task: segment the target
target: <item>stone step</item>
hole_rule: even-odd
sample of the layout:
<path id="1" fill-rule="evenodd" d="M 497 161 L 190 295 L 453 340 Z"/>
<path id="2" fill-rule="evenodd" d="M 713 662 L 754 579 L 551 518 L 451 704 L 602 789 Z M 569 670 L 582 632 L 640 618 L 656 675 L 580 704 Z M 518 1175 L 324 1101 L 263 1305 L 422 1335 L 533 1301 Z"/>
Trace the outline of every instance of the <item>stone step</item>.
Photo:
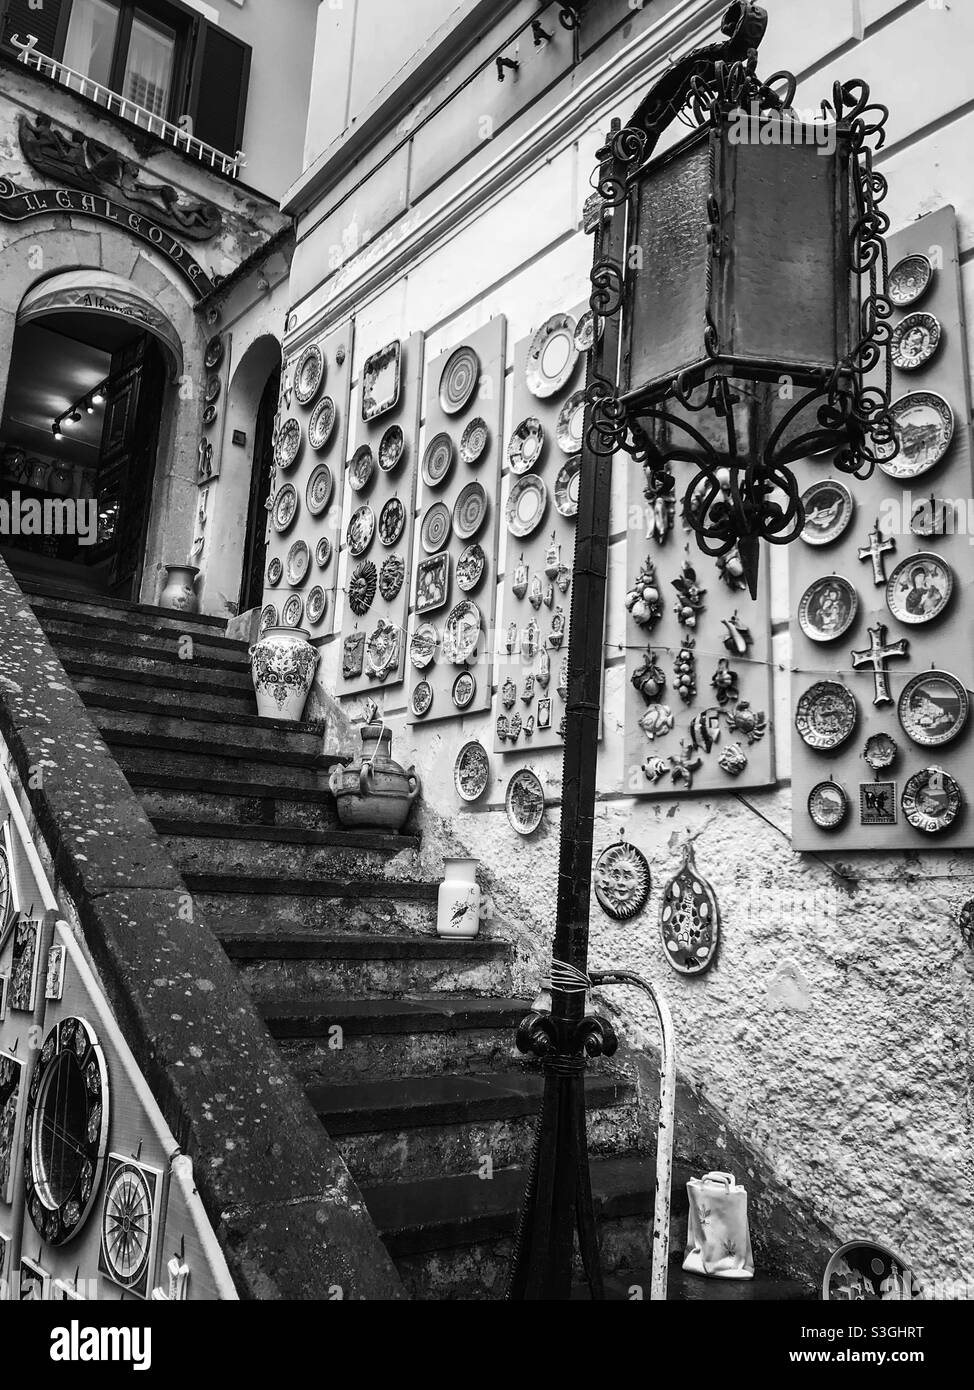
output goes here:
<path id="1" fill-rule="evenodd" d="M 239 880 L 230 887 L 214 888 L 212 876 L 183 875 L 201 913 L 219 929 L 250 925 L 257 918 L 271 929 L 332 935 L 365 933 L 382 937 L 400 935 L 432 936 L 436 920 L 436 890 L 421 884 L 422 893 L 413 892 L 417 884 L 400 885 L 393 880 L 376 886 L 376 893 L 357 891 L 356 886 L 309 883 L 305 892 L 292 892 L 295 882 L 280 884 L 272 880 L 261 880 L 263 891 L 257 891 L 254 882 L 244 886 L 255 891 L 236 891 Z"/>
<path id="2" fill-rule="evenodd" d="M 317 801 L 334 808 L 328 787 L 330 769 L 341 760 L 325 753 L 311 760 L 302 754 L 292 758 L 285 753 L 258 759 L 248 750 L 223 747 L 223 743 L 213 743 L 205 750 L 181 740 L 154 740 L 151 748 L 144 748 L 136 741 L 108 738 L 114 756 L 133 788 L 141 791 L 147 782 L 181 794 L 199 787 L 201 794 L 232 797 L 239 795 L 244 799 L 263 798 L 264 788 L 273 795 L 285 788 L 293 792 L 296 801 L 313 804 Z"/>
<path id="3" fill-rule="evenodd" d="M 24 578 L 17 582 L 42 623 L 46 614 L 88 622 L 99 619 L 115 623 L 129 623 L 155 628 L 176 625 L 181 630 L 202 630 L 213 635 L 225 634 L 226 618 L 186 614 L 169 609 L 136 604 L 104 595 L 79 596 L 73 589 L 60 590 L 53 585 Z"/>
<path id="4" fill-rule="evenodd" d="M 256 701 L 252 684 L 249 680 L 233 678 L 233 682 L 228 684 L 226 672 L 217 672 L 187 664 L 185 671 L 144 672 L 68 660 L 62 663 L 73 684 L 88 702 L 91 696 L 120 696 L 132 700 L 148 701 L 187 710 L 198 708 L 235 714 L 252 715 L 256 714 Z"/>
<path id="5" fill-rule="evenodd" d="M 673 1253 L 668 1270 L 667 1301 L 715 1302 L 720 1301 L 751 1302 L 816 1301 L 820 1298 L 820 1290 L 807 1282 L 760 1277 L 758 1270 L 753 1280 L 725 1280 L 698 1275 L 682 1270 L 683 1252 L 679 1250 Z M 605 1301 L 649 1301 L 653 1272 L 648 1266 L 632 1270 L 615 1272 L 605 1275 Z M 587 1301 L 590 1297 L 587 1285 L 577 1284 L 572 1293 L 572 1301 Z"/>
<path id="6" fill-rule="evenodd" d="M 129 782 L 151 819 L 180 821 L 198 818 L 230 827 L 251 824 L 273 827 L 315 830 L 338 829 L 340 824 L 334 800 L 327 788 L 327 778 L 312 787 L 296 788 L 278 784 L 245 783 L 236 788 L 214 780 L 204 782 L 191 778 L 178 778 L 150 771 L 132 771 L 127 774 Z"/>
<path id="7" fill-rule="evenodd" d="M 512 1071 L 477 1075 L 405 1076 L 383 1081 L 364 1081 L 338 1086 L 313 1086 L 306 1091 L 310 1102 L 330 1135 L 335 1139 L 355 1179 L 365 1187 L 391 1182 L 412 1182 L 444 1176 L 479 1175 L 528 1163 L 544 1088 L 544 1077 L 532 1072 Z M 590 1153 L 618 1152 L 639 1142 L 634 1086 L 625 1078 L 592 1072 L 584 1079 Z"/>
<path id="8" fill-rule="evenodd" d="M 156 694 L 146 691 L 132 693 L 116 686 L 105 691 L 94 691 L 76 681 L 76 688 L 97 722 L 123 715 L 142 716 L 146 727 L 153 727 L 161 720 L 174 721 L 182 731 L 187 725 L 208 725 L 212 739 L 214 725 L 236 729 L 275 730 L 284 735 L 306 733 L 315 738 L 320 747 L 322 732 L 318 725 L 266 718 L 256 715 L 256 701 L 250 698 L 249 705 L 211 696 L 192 695 L 171 691 L 161 691 Z M 123 721 L 135 728 L 139 721 L 134 719 Z"/>
<path id="9" fill-rule="evenodd" d="M 254 763 L 272 763 L 277 770 L 282 763 L 313 769 L 334 764 L 334 758 L 322 763 L 322 734 L 311 725 L 264 720 L 251 724 L 236 717 L 231 721 L 225 718 L 219 720 L 220 735 L 216 735 L 214 723 L 201 718 L 192 719 L 98 708 L 92 711 L 95 724 L 109 748 L 137 748 L 150 755 L 160 752 L 187 753 L 195 756 L 201 775 L 205 775 L 210 758 L 229 759 Z"/>
<path id="10" fill-rule="evenodd" d="M 155 823 L 178 868 L 194 875 L 235 876 L 274 878 L 284 883 L 292 877 L 306 881 L 352 881 L 356 888 L 362 879 L 375 882 L 391 872 L 403 878 L 422 873 L 418 853 L 421 843 L 419 836 L 386 834 L 378 831 L 309 830 L 248 825 L 232 827 L 221 824 L 165 820 Z"/>
<path id="11" fill-rule="evenodd" d="M 249 991 L 259 1001 L 317 998 L 340 998 L 446 992 L 499 996 L 511 993 L 513 949 L 509 943 L 496 940 L 450 941 L 436 937 L 353 935 L 325 936 L 318 934 L 275 931 L 259 923 L 246 930 L 224 922 L 218 933 L 228 955 L 235 962 Z"/>
<path id="12" fill-rule="evenodd" d="M 191 668 L 222 672 L 243 677 L 252 687 L 249 656 L 245 646 L 236 643 L 219 646 L 194 637 L 191 657 L 187 655 L 187 647 L 181 646 L 179 634 L 173 633 L 171 641 L 166 634 L 153 631 L 102 635 L 74 624 L 66 624 L 51 619 L 44 626 L 45 633 L 61 659 L 101 664 L 104 670 L 124 669 L 150 672 L 157 669 L 164 672 L 181 671 Z"/>

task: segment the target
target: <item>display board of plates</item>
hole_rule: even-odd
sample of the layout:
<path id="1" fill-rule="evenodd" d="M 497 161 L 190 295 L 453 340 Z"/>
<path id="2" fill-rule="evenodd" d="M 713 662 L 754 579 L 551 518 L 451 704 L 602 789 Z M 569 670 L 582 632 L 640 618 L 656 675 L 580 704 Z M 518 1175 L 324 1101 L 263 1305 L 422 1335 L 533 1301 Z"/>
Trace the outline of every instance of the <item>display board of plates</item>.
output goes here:
<path id="1" fill-rule="evenodd" d="M 489 710 L 492 690 L 493 633 L 497 585 L 499 531 L 503 524 L 500 493 L 503 441 L 506 320 L 501 315 L 439 355 L 427 367 L 425 393 L 425 432 L 418 460 L 416 527 L 411 566 L 413 613 L 408 655 L 410 723 L 429 724 Z"/>
<path id="2" fill-rule="evenodd" d="M 309 342 L 290 355 L 284 365 L 275 440 L 275 474 L 269 506 L 270 521 L 264 601 L 272 600 L 289 620 L 298 613 L 314 642 L 329 637 L 334 629 L 339 583 L 338 552 L 345 485 L 345 463 L 349 430 L 353 329 L 349 322 L 326 337 Z"/>
<path id="3" fill-rule="evenodd" d="M 493 733 L 495 752 L 512 758 L 563 745 L 564 681 L 567 665 L 572 573 L 580 470 L 579 439 L 572 436 L 564 421 L 576 418 L 569 406 L 584 388 L 587 355 L 576 339 L 588 305 L 581 304 L 571 312 L 555 311 L 515 347 L 511 410 L 503 452 L 504 479 L 502 520 L 505 558 L 496 641 L 498 684 Z"/>
<path id="4" fill-rule="evenodd" d="M 893 304 L 893 413 L 901 448 L 864 482 L 837 473 L 828 454 L 796 465 L 810 517 L 802 540 L 789 548 L 793 653 L 792 697 L 793 843 L 798 850 L 914 850 L 939 839 L 953 849 L 974 847 L 974 819 L 966 803 L 974 796 L 974 744 L 969 693 L 974 684 L 974 656 L 967 608 L 974 570 L 969 515 L 958 514 L 972 490 L 969 380 L 965 360 L 965 331 L 954 210 L 943 207 L 889 238 L 889 296 Z M 943 248 L 943 264 L 933 264 L 927 256 L 931 245 Z"/>
<path id="5" fill-rule="evenodd" d="M 352 410 L 353 431 L 348 443 L 346 505 L 342 538 L 342 568 L 346 597 L 341 635 L 342 643 L 366 633 L 366 656 L 360 670 L 356 662 L 339 661 L 338 697 L 353 696 L 400 685 L 408 668 L 407 635 L 417 472 L 420 464 L 419 438 L 425 336 L 418 332 L 402 343 L 380 344 L 364 364 Z M 375 565 L 375 585 L 364 590 L 360 582 L 363 565 Z M 370 595 L 363 612 L 362 594 Z"/>

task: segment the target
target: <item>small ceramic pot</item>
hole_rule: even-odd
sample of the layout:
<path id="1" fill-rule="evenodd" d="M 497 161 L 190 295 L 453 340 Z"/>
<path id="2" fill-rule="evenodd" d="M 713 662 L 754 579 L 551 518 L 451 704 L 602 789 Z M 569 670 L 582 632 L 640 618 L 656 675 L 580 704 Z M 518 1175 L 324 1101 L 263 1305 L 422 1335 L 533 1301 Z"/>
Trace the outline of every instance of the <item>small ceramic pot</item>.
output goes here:
<path id="1" fill-rule="evenodd" d="M 199 599 L 194 586 L 201 571 L 191 566 L 166 566 L 167 580 L 159 601 L 160 607 L 192 614 L 199 613 Z"/>
<path id="2" fill-rule="evenodd" d="M 391 731 L 380 721 L 367 723 L 361 730 L 362 757 L 347 768 L 334 767 L 330 781 L 330 788 L 336 799 L 339 818 L 343 826 L 350 828 L 369 828 L 399 833 L 405 825 L 413 804 L 420 793 L 420 781 L 414 770 L 405 771 L 391 756 Z"/>
<path id="3" fill-rule="evenodd" d="M 472 940 L 478 936 L 480 928 L 481 893 L 475 876 L 479 861 L 475 859 L 446 859 L 444 877 L 438 892 L 437 935 L 442 938 Z"/>
<path id="4" fill-rule="evenodd" d="M 260 717 L 293 722 L 300 722 L 313 683 L 320 655 L 310 640 L 310 634 L 302 629 L 270 626 L 250 651 L 252 674 Z"/>

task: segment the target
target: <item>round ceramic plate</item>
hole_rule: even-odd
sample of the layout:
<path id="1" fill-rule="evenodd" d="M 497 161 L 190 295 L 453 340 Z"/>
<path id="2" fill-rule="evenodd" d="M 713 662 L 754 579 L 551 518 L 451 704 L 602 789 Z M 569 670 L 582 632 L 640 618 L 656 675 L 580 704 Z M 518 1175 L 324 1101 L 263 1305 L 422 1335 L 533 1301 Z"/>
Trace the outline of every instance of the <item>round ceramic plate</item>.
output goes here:
<path id="1" fill-rule="evenodd" d="M 577 518 L 579 501 L 581 458 L 579 454 L 569 459 L 563 466 L 557 476 L 554 487 L 554 498 L 556 509 L 562 517 L 569 519 Z"/>
<path id="2" fill-rule="evenodd" d="M 422 468 L 422 475 L 424 483 L 427 487 L 436 488 L 443 484 L 451 471 L 454 460 L 454 446 L 451 437 L 445 433 L 441 433 L 431 440 L 425 451 Z"/>
<path id="3" fill-rule="evenodd" d="M 892 404 L 891 413 L 900 451 L 887 462 L 880 462 L 880 467 L 887 476 L 897 480 L 908 481 L 924 474 L 936 466 L 945 456 L 952 440 L 954 431 L 954 416 L 951 407 L 943 397 L 933 392 L 917 391 L 904 396 Z"/>
<path id="4" fill-rule="evenodd" d="M 471 705 L 476 695 L 476 681 L 473 675 L 468 671 L 463 671 L 455 680 L 452 691 L 453 703 L 458 710 L 464 711 Z"/>
<path id="5" fill-rule="evenodd" d="M 323 621 L 327 607 L 327 601 L 325 592 L 321 586 L 315 586 L 308 594 L 306 606 L 306 614 L 308 622 L 313 626 L 317 626 Z"/>
<path id="6" fill-rule="evenodd" d="M 575 342 L 576 322 L 569 314 L 555 314 L 537 331 L 529 349 L 526 370 L 526 380 L 529 391 L 538 398 L 545 399 L 555 395 L 566 386 L 574 373 L 581 352 Z"/>
<path id="7" fill-rule="evenodd" d="M 204 428 L 208 428 L 212 426 L 218 417 L 218 411 L 214 405 L 207 405 L 203 414 L 203 424 Z"/>
<path id="8" fill-rule="evenodd" d="M 832 575 L 823 577 L 813 582 L 806 591 L 799 604 L 798 619 L 803 632 L 810 640 L 821 643 L 836 641 L 845 635 L 853 625 L 858 611 L 858 596 L 852 584 L 842 576 Z"/>
<path id="9" fill-rule="evenodd" d="M 904 559 L 894 570 L 887 584 L 886 601 L 891 614 L 899 621 L 908 625 L 919 625 L 932 621 L 940 616 L 949 604 L 953 589 L 953 577 L 951 569 L 941 557 L 931 552 L 922 552 Z"/>
<path id="10" fill-rule="evenodd" d="M 347 532 L 347 542 L 349 551 L 354 558 L 358 558 L 366 552 L 371 544 L 375 533 L 375 515 L 371 507 L 363 506 L 356 511 L 350 519 Z"/>
<path id="11" fill-rule="evenodd" d="M 356 566 L 349 582 L 348 595 L 350 609 L 355 616 L 364 616 L 372 606 L 377 592 L 377 570 L 373 562 L 365 561 Z"/>
<path id="12" fill-rule="evenodd" d="M 526 474 L 537 464 L 543 455 L 545 440 L 545 433 L 541 421 L 534 417 L 528 417 L 517 426 L 508 445 L 508 458 L 513 472 L 518 475 Z"/>
<path id="13" fill-rule="evenodd" d="M 891 353 L 893 365 L 903 371 L 917 370 L 925 365 L 935 356 L 940 346 L 942 330 L 940 322 L 934 315 L 923 312 L 915 312 L 905 317 L 893 330 L 891 342 Z"/>
<path id="14" fill-rule="evenodd" d="M 418 683 L 412 692 L 411 701 L 411 710 L 415 717 L 422 718 L 429 712 L 433 702 L 433 689 L 429 682 L 424 680 Z"/>
<path id="15" fill-rule="evenodd" d="M 825 1268 L 822 1287 L 821 1301 L 861 1302 L 872 1301 L 907 1301 L 922 1297 L 922 1289 L 915 1275 L 898 1254 L 887 1247 L 871 1241 L 855 1240 L 841 1245 L 831 1256 Z"/>
<path id="16" fill-rule="evenodd" d="M 410 658 L 413 665 L 419 670 L 426 670 L 435 660 L 436 652 L 439 639 L 436 627 L 431 622 L 424 622 L 419 625 L 414 632 L 410 643 Z"/>
<path id="17" fill-rule="evenodd" d="M 206 405 L 214 405 L 221 395 L 222 385 L 220 378 L 217 376 L 210 376 L 207 381 L 204 396 Z"/>
<path id="18" fill-rule="evenodd" d="M 924 833 L 931 834 L 941 833 L 952 825 L 960 813 L 963 803 L 960 788 L 956 781 L 941 768 L 931 767 L 918 772 L 907 781 L 902 794 L 901 803 L 905 818 L 912 827 Z"/>
<path id="19" fill-rule="evenodd" d="M 262 610 L 259 629 L 262 636 L 268 629 L 279 625 L 279 615 L 277 607 L 273 604 L 268 604 Z"/>
<path id="20" fill-rule="evenodd" d="M 303 405 L 308 405 L 315 399 L 323 383 L 325 371 L 323 354 L 317 345 L 311 345 L 304 350 L 300 357 L 295 371 L 294 384 L 294 393 L 298 402 Z"/>
<path id="21" fill-rule="evenodd" d="M 285 627 L 294 628 L 300 627 L 304 612 L 304 602 L 300 595 L 292 594 L 285 602 L 282 608 L 281 615 L 282 622 Z"/>
<path id="22" fill-rule="evenodd" d="M 854 697 L 846 687 L 837 682 L 826 681 L 818 683 L 803 693 L 799 700 L 796 713 L 796 729 L 806 745 L 818 751 L 831 751 L 841 746 L 854 733 L 858 720 L 858 708 Z"/>
<path id="23" fill-rule="evenodd" d="M 849 801 L 844 789 L 835 782 L 829 781 L 817 784 L 809 794 L 807 805 L 809 817 L 818 828 L 824 830 L 836 830 L 846 821 L 849 811 Z"/>
<path id="24" fill-rule="evenodd" d="M 444 629 L 443 642 L 443 654 L 449 662 L 455 665 L 460 665 L 469 661 L 475 656 L 483 627 L 483 618 L 480 608 L 471 600 L 464 600 L 451 611 Z"/>
<path id="25" fill-rule="evenodd" d="M 462 800 L 469 803 L 477 801 L 486 791 L 490 781 L 490 760 L 485 748 L 478 742 L 474 741 L 466 744 L 462 747 L 456 759 L 454 779 L 456 791 Z"/>
<path id="26" fill-rule="evenodd" d="M 604 912 L 615 921 L 629 921 L 640 913 L 646 905 L 651 891 L 651 875 L 648 862 L 640 850 L 631 844 L 620 842 L 607 848 L 600 856 L 595 866 L 593 877 L 596 897 Z"/>
<path id="27" fill-rule="evenodd" d="M 826 546 L 837 540 L 844 534 L 851 522 L 856 506 L 851 491 L 844 483 L 830 478 L 815 483 L 803 493 L 802 500 L 806 521 L 800 538 L 807 544 L 813 546 Z"/>
<path id="28" fill-rule="evenodd" d="M 920 300 L 930 287 L 934 274 L 932 263 L 924 254 L 912 254 L 900 260 L 888 274 L 887 295 L 894 305 L 899 308 L 910 306 Z"/>
<path id="29" fill-rule="evenodd" d="M 584 436 L 585 402 L 585 391 L 579 391 L 570 396 L 561 411 L 558 418 L 556 438 L 559 446 L 565 454 L 572 455 L 581 452 Z"/>
<path id="30" fill-rule="evenodd" d="M 379 517 L 378 530 L 380 541 L 387 548 L 397 544 L 403 533 L 406 523 L 406 513 L 404 505 L 396 496 L 387 501 L 383 507 Z"/>
<path id="31" fill-rule="evenodd" d="M 225 350 L 223 341 L 221 336 L 217 335 L 210 340 L 206 346 L 204 362 L 207 369 L 213 371 L 219 367 L 223 360 Z"/>
<path id="32" fill-rule="evenodd" d="M 469 541 L 481 530 L 488 513 L 488 501 L 485 489 L 480 482 L 471 482 L 462 489 L 454 507 L 453 516 L 453 530 L 460 541 Z"/>
<path id="33" fill-rule="evenodd" d="M 506 798 L 506 811 L 510 825 L 519 835 L 526 836 L 533 834 L 541 824 L 544 814 L 544 789 L 537 775 L 529 769 L 521 769 L 513 775 L 508 786 Z"/>
<path id="34" fill-rule="evenodd" d="M 311 554 L 309 546 L 302 540 L 298 540 L 291 547 L 288 553 L 285 569 L 288 584 L 295 588 L 300 587 L 305 581 L 309 573 L 311 562 Z"/>
<path id="35" fill-rule="evenodd" d="M 278 491 L 274 499 L 272 511 L 272 523 L 275 530 L 280 534 L 285 533 L 295 521 L 299 508 L 299 501 L 297 492 L 293 485 L 285 484 Z"/>
<path id="36" fill-rule="evenodd" d="M 365 489 L 373 478 L 375 471 L 375 459 L 371 446 L 366 444 L 358 448 L 350 461 L 348 473 L 349 485 L 353 492 L 359 492 Z"/>
<path id="37" fill-rule="evenodd" d="M 329 564 L 332 557 L 333 550 L 331 541 L 326 537 L 322 537 L 318 542 L 316 548 L 316 561 L 320 569 L 325 569 Z"/>
<path id="38" fill-rule="evenodd" d="M 391 556 L 385 560 L 380 569 L 379 576 L 379 591 L 383 599 L 387 602 L 393 602 L 398 596 L 401 591 L 405 578 L 405 562 L 400 556 Z"/>
<path id="39" fill-rule="evenodd" d="M 381 439 L 378 450 L 378 460 L 380 469 L 387 473 L 394 471 L 403 460 L 405 452 L 405 438 L 402 428 L 398 425 L 392 425 L 386 430 Z"/>
<path id="40" fill-rule="evenodd" d="M 871 736 L 866 743 L 863 754 L 864 760 L 873 771 L 878 773 L 889 769 L 894 763 L 898 755 L 898 747 L 894 739 L 888 733 L 882 732 Z"/>
<path id="41" fill-rule="evenodd" d="M 423 548 L 427 554 L 431 555 L 441 550 L 448 540 L 452 529 L 451 513 L 445 503 L 439 502 L 428 510 L 422 522 L 420 536 Z"/>
<path id="42" fill-rule="evenodd" d="M 300 422 L 294 417 L 290 417 L 280 426 L 275 456 L 275 462 L 280 469 L 285 471 L 294 466 L 300 454 L 302 441 L 302 430 Z"/>
<path id="43" fill-rule="evenodd" d="M 604 319 L 588 310 L 579 319 L 575 334 L 575 346 L 581 354 L 590 351 L 603 336 L 605 325 Z"/>
<path id="44" fill-rule="evenodd" d="M 458 586 L 462 592 L 469 593 L 476 589 L 484 574 L 486 567 L 486 556 L 480 544 L 473 544 L 464 550 L 457 561 L 455 569 L 455 573 Z"/>
<path id="45" fill-rule="evenodd" d="M 480 361 L 475 351 L 469 345 L 460 348 L 451 355 L 444 368 L 441 377 L 439 395 L 440 405 L 444 414 L 451 416 L 458 414 L 466 408 L 476 391 L 480 377 Z"/>
<path id="46" fill-rule="evenodd" d="M 330 468 L 324 464 L 319 464 L 313 471 L 309 479 L 306 491 L 306 503 L 311 514 L 316 517 L 322 515 L 327 509 L 330 503 L 333 491 L 333 478 Z"/>
<path id="47" fill-rule="evenodd" d="M 324 449 L 332 437 L 337 420 L 337 410 L 334 400 L 329 396 L 325 396 L 316 406 L 309 421 L 308 434 L 309 443 L 314 451 L 318 452 Z"/>
<path id="48" fill-rule="evenodd" d="M 267 571 L 267 580 L 269 585 L 276 588 L 281 582 L 283 575 L 283 563 L 279 557 L 274 557 L 269 563 Z"/>
<path id="49" fill-rule="evenodd" d="M 466 427 L 461 437 L 460 446 L 460 459 L 467 466 L 472 466 L 478 463 L 483 456 L 489 441 L 489 429 L 484 419 L 477 417 Z"/>
<path id="50" fill-rule="evenodd" d="M 910 680 L 901 693 L 898 705 L 899 720 L 905 732 L 916 743 L 925 747 L 940 747 L 952 741 L 964 730 L 969 717 L 970 701 L 967 690 L 957 678 L 948 672 L 936 670 L 919 674 Z"/>
<path id="51" fill-rule="evenodd" d="M 542 522 L 547 509 L 548 497 L 547 489 L 543 481 L 535 475 L 526 475 L 513 484 L 509 496 L 506 511 L 506 518 L 509 531 L 517 538 L 525 538 L 538 529 Z"/>

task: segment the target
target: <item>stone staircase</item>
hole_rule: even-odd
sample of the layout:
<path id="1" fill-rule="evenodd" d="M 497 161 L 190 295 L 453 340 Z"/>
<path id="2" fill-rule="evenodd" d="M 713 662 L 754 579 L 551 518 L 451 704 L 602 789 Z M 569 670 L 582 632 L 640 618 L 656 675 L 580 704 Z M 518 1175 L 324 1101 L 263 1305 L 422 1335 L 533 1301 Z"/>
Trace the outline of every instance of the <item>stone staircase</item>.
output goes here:
<path id="1" fill-rule="evenodd" d="M 246 643 L 227 639 L 223 623 L 99 598 L 84 599 L 25 581 L 27 598 L 108 746 L 146 810 L 194 899 L 195 910 L 222 941 L 284 1056 L 363 1191 L 367 1206 L 411 1296 L 425 1300 L 501 1297 L 543 1081 L 513 1050 L 512 1037 L 529 1001 L 513 997 L 513 947 L 504 941 L 444 942 L 434 935 L 436 884 L 424 870 L 418 836 L 345 832 L 326 784 L 334 759 L 321 754 L 321 729 L 256 718 Z M 589 1072 L 587 1094 L 594 1189 L 612 1297 L 630 1298 L 634 1287 L 649 1290 L 647 1234 L 653 1203 L 653 1162 L 643 1138 L 646 1122 L 633 1069 L 615 1060 Z M 729 1285 L 683 1277 L 676 1256 L 671 1279 L 671 1298 L 808 1297 L 808 1280 Z M 680 1251 L 686 1223 L 685 1168 L 674 1173 L 673 1250 Z"/>

